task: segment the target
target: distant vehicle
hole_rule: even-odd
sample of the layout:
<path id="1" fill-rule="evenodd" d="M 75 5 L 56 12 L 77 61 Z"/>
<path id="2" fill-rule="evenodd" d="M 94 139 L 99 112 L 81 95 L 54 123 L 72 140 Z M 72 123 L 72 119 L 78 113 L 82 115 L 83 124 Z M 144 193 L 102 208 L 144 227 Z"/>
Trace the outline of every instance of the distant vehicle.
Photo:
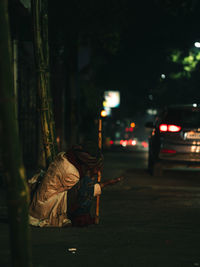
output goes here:
<path id="1" fill-rule="evenodd" d="M 147 151 L 148 149 L 148 141 L 146 140 L 140 140 L 137 138 L 132 138 L 134 139 L 129 139 L 113 140 L 115 141 L 111 140 L 110 143 L 111 147 L 117 146 L 127 150 L 136 151 Z"/>
<path id="2" fill-rule="evenodd" d="M 116 132 L 114 138 L 110 139 L 110 148 L 118 148 L 129 151 L 147 151 L 148 149 L 148 135 L 146 135 L 144 124 L 142 126 L 144 127 L 141 127 L 138 123 L 136 127 L 134 122 L 134 127 L 128 127 L 122 128 L 121 132 Z"/>
<path id="3" fill-rule="evenodd" d="M 165 108 L 158 115 L 154 122 L 147 122 L 145 126 L 153 129 L 149 138 L 148 167 L 149 170 L 152 175 L 161 176 L 164 169 L 178 166 L 200 168 L 200 105 L 194 104 L 192 105 L 176 105 Z"/>

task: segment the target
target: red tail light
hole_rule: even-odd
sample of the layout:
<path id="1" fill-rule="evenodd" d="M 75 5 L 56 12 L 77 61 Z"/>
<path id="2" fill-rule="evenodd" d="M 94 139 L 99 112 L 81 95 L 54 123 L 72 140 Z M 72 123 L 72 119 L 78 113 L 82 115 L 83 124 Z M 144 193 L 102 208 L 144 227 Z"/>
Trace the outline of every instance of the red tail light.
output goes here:
<path id="1" fill-rule="evenodd" d="M 167 132 L 168 126 L 167 124 L 161 124 L 159 127 L 160 132 Z"/>
<path id="2" fill-rule="evenodd" d="M 179 132 L 181 129 L 181 127 L 176 125 L 166 124 L 161 124 L 159 127 L 160 132 Z"/>
<path id="3" fill-rule="evenodd" d="M 160 153 L 161 151 L 161 153 L 172 154 L 176 153 L 176 151 L 171 149 L 161 149 Z"/>

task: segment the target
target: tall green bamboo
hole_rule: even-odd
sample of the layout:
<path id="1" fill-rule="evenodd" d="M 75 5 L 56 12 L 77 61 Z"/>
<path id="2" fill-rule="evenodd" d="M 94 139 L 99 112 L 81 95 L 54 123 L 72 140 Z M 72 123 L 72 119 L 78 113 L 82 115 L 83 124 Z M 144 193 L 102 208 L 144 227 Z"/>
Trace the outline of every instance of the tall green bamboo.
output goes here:
<path id="1" fill-rule="evenodd" d="M 0 121 L 2 130 L 1 135 L 3 147 L 2 151 L 3 165 L 4 168 L 7 188 L 7 198 L 9 219 L 11 251 L 12 259 L 12 266 L 17 267 L 27 267 L 31 266 L 30 236 L 28 218 L 28 209 L 29 197 L 25 174 L 25 170 L 23 165 L 17 125 L 15 104 L 12 66 L 11 59 L 12 59 L 11 46 L 10 32 L 8 8 L 8 0 L 1 0 L 0 3 L 0 60 Z"/>
<path id="2" fill-rule="evenodd" d="M 51 93 L 50 90 L 50 85 L 49 62 L 49 56 L 48 33 L 48 19 L 47 0 L 31 0 L 32 8 L 33 23 L 34 37 L 34 44 L 35 58 L 37 74 L 37 82 L 39 102 L 39 106 L 41 123 L 42 135 L 47 167 L 54 158 L 57 152 L 57 147 L 55 135 L 55 126 L 53 113 Z"/>

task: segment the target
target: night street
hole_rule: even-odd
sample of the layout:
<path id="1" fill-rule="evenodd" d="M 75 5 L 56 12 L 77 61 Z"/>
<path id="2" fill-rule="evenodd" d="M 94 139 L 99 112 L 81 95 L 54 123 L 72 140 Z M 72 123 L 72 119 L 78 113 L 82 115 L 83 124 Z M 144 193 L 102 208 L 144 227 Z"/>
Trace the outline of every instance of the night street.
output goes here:
<path id="1" fill-rule="evenodd" d="M 82 228 L 32 228 L 33 260 L 34 266 L 46 267 L 55 266 L 61 267 L 68 266 L 103 266 L 170 267 L 181 267 L 200 266 L 199 241 L 200 229 L 199 231 L 200 213 L 200 185 L 199 172 L 195 171 L 166 171 L 163 177 L 159 178 L 150 176 L 146 170 L 147 162 L 147 152 L 116 152 L 104 152 L 105 164 L 103 176 L 110 179 L 124 174 L 125 179 L 119 183 L 105 188 L 101 197 L 100 208 L 100 224 Z M 3 219 L 5 214 L 5 210 L 2 203 L 1 210 L 1 223 L 0 227 L 1 235 L 0 260 L 0 266 L 5 267 L 9 265 L 10 260 L 8 230 L 8 226 Z M 74 248 L 77 250 L 69 251 Z"/>
<path id="2" fill-rule="evenodd" d="M 76 1 L 24 0 L 2 0 L 0 4 L 0 239 L 0 267 L 122 267 L 189 267 L 200 266 L 200 82 L 200 1 L 194 0 L 152 0 L 136 1 L 126 0 Z"/>

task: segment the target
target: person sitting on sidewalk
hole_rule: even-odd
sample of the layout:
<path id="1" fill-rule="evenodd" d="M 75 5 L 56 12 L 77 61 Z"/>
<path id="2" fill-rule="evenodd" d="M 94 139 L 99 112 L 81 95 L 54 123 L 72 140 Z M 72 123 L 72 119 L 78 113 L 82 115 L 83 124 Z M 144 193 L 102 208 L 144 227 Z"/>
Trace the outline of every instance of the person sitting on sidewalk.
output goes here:
<path id="1" fill-rule="evenodd" d="M 39 175 L 38 174 L 28 181 L 28 184 L 33 188 L 32 184 L 36 185 L 34 190 L 31 190 L 31 200 L 29 208 L 29 221 L 31 225 L 42 227 L 63 227 L 73 225 L 78 225 L 82 226 L 94 223 L 94 221 L 91 217 L 90 213 L 91 203 L 93 198 L 101 194 L 101 185 L 95 181 L 95 177 L 98 171 L 102 170 L 103 164 L 103 156 L 97 145 L 92 142 L 85 142 L 87 143 L 73 146 L 68 152 L 60 152 L 49 166 L 42 179 L 38 179 Z M 76 196 L 78 197 L 72 207 L 68 207 L 67 202 L 67 192 L 76 186 L 77 191 Z"/>

